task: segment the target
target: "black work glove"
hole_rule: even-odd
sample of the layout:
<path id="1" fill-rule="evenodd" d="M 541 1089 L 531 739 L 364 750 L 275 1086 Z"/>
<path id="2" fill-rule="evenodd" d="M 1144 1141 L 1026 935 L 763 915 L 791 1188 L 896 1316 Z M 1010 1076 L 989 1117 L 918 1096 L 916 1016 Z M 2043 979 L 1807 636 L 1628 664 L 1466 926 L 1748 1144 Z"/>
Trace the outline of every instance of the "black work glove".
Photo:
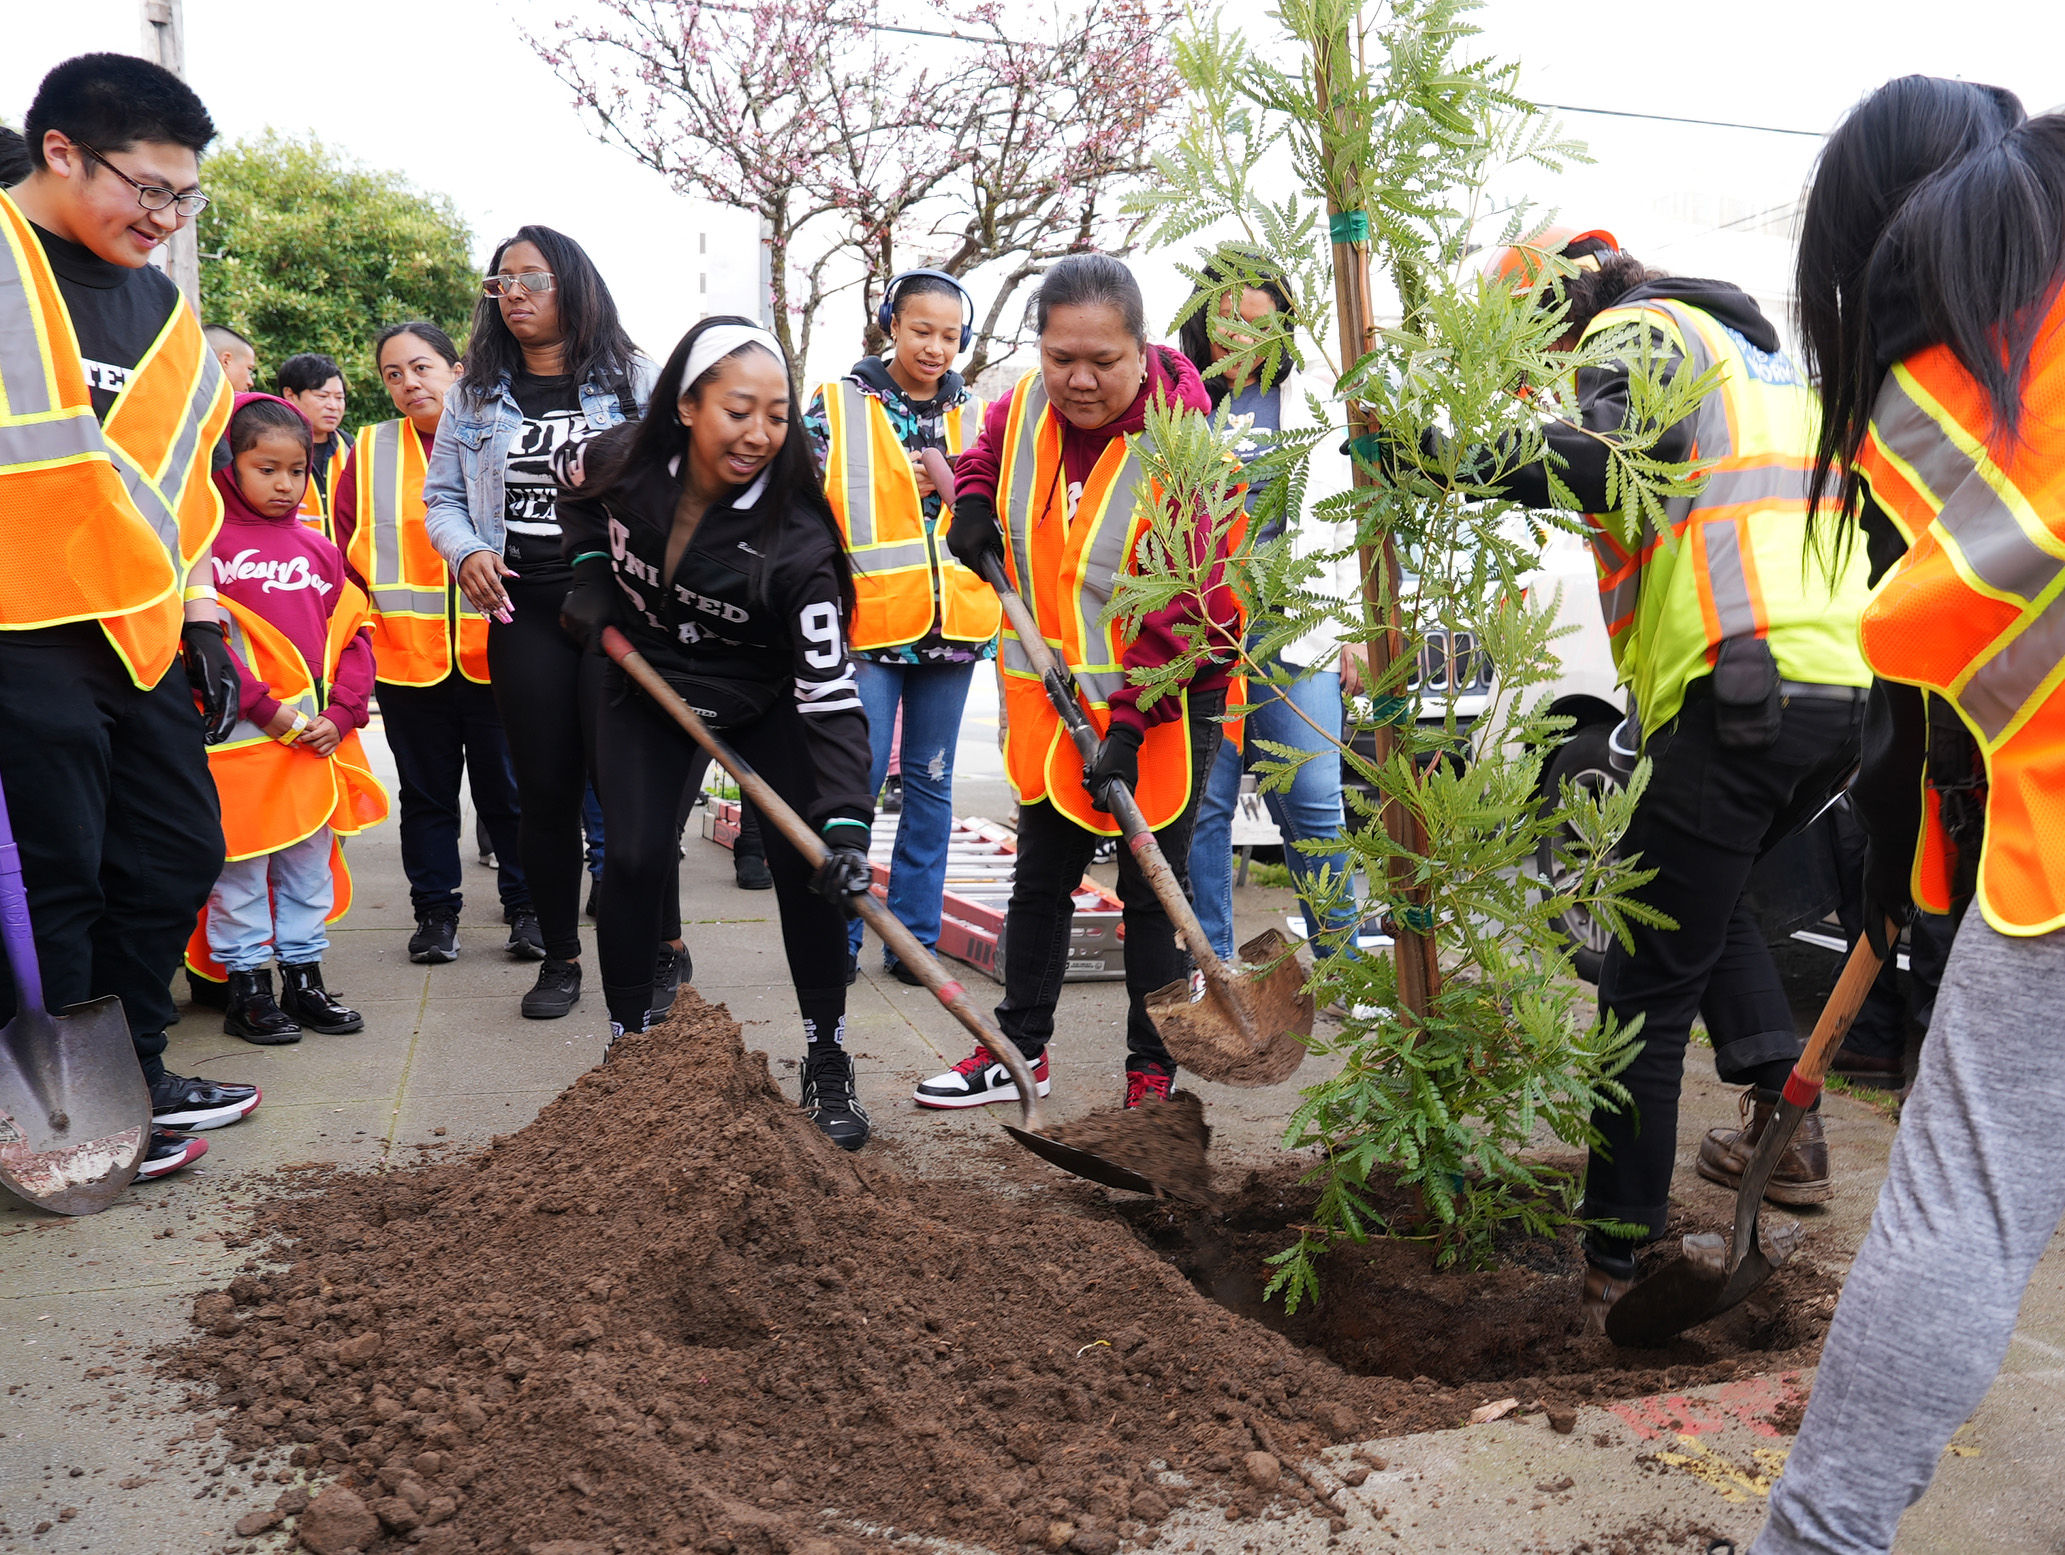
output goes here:
<path id="1" fill-rule="evenodd" d="M 1922 695 L 1915 687 L 1879 680 L 1871 688 L 1863 721 L 1859 771 L 1849 790 L 1849 801 L 1866 834 L 1867 847 L 1862 886 L 1866 933 L 1875 951 L 1882 951 L 1887 918 L 1904 924 L 1912 911 L 1911 876 L 1922 820 L 1922 783 L 1927 757 L 1927 717 Z"/>
<path id="2" fill-rule="evenodd" d="M 204 724 L 204 743 L 213 746 L 226 740 L 238 722 L 242 683 L 227 645 L 225 628 L 218 622 L 190 621 L 183 626 L 181 656 L 191 688 L 199 702 Z"/>
<path id="3" fill-rule="evenodd" d="M 871 837 L 870 828 L 853 820 L 836 820 L 826 824 L 822 831 L 829 852 L 812 877 L 811 890 L 840 909 L 849 918 L 859 917 L 853 898 L 872 889 L 872 870 L 866 849 Z"/>
<path id="4" fill-rule="evenodd" d="M 1890 957 L 1900 929 L 1909 921 L 1913 908 L 1910 873 L 1914 849 L 1895 850 L 1891 856 L 1868 838 L 1863 866 L 1862 897 L 1865 937 L 1882 962 Z"/>
<path id="5" fill-rule="evenodd" d="M 1110 787 L 1115 782 L 1123 782 L 1128 790 L 1137 792 L 1138 782 L 1139 754 L 1144 735 L 1130 724 L 1113 723 L 1100 743 L 1095 759 L 1085 770 L 1084 782 L 1096 808 L 1107 813 L 1111 812 Z"/>
<path id="6" fill-rule="evenodd" d="M 612 565 L 607 557 L 589 556 L 574 565 L 573 572 L 575 581 L 561 606 L 560 620 L 563 629 L 586 649 L 593 645 L 607 626 L 618 623 L 618 609 L 621 591 L 615 581 Z"/>
<path id="7" fill-rule="evenodd" d="M 983 556 L 993 553 L 1001 559 L 1004 553 L 1004 538 L 997 518 L 993 499 L 972 492 L 959 497 L 954 507 L 947 537 L 948 550 L 968 569 L 981 573 Z"/>

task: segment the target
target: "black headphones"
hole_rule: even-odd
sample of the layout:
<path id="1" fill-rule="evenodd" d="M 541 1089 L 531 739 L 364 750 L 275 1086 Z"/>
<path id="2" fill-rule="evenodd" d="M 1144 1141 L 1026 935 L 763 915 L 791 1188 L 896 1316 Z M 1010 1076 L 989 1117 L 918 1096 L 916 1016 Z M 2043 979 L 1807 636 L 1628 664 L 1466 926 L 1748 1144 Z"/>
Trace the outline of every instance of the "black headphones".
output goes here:
<path id="1" fill-rule="evenodd" d="M 876 316 L 878 325 L 885 335 L 890 333 L 894 314 L 894 302 L 897 289 L 902 282 L 919 277 L 935 278 L 951 284 L 963 298 L 967 309 L 968 321 L 962 324 L 956 353 L 965 352 L 972 342 L 973 334 L 974 302 L 967 290 L 957 278 L 945 272 L 933 269 L 915 269 L 897 273 L 887 282 Z"/>

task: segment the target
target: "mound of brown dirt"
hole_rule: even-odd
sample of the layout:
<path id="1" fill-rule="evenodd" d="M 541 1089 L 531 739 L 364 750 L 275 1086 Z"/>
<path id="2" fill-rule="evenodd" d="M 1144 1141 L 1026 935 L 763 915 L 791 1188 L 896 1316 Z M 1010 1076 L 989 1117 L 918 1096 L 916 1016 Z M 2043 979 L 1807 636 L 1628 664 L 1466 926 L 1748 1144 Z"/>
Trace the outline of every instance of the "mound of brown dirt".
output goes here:
<path id="1" fill-rule="evenodd" d="M 726 1012 L 683 990 L 672 1019 L 575 1083 L 529 1126 L 474 1157 L 381 1176 L 335 1176 L 260 1213 L 288 1268 L 248 1272 L 195 1303 L 201 1336 L 170 1361 L 233 1412 L 222 1430 L 241 1453 L 291 1446 L 294 1460 L 334 1479 L 326 1512 L 301 1540 L 322 1555 L 344 1549 L 322 1529 L 352 1524 L 354 1548 L 605 1553 L 669 1548 L 824 1555 L 893 1526 L 1005 1549 L 1026 1545 L 1102 1555 L 1196 1494 L 1254 1513 L 1265 1495 L 1234 1476 L 1245 1453 L 1267 1450 L 1292 1465 L 1332 1439 L 1456 1422 L 1478 1400 L 1352 1375 L 1210 1302 L 1118 1220 L 1086 1216 L 1066 1195 L 1019 1203 L 950 1183 L 917 1183 L 832 1147 L 780 1094 Z M 1280 1495 L 1326 1517 L 1324 1497 L 1287 1474 Z M 352 1496 L 380 1525 L 370 1546 Z"/>

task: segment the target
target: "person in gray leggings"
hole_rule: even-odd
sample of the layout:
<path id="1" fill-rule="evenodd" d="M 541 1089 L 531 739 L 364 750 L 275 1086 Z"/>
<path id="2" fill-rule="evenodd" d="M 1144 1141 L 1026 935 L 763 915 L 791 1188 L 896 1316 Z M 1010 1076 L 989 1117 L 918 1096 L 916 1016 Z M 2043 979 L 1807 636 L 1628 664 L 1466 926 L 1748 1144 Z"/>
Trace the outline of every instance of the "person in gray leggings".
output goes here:
<path id="1" fill-rule="evenodd" d="M 1802 226 L 1798 289 L 1806 358 L 1824 392 L 1824 432 L 1807 498 L 1857 520 L 1883 579 L 1860 623 L 1860 644 L 1876 675 L 1853 797 L 1868 831 L 1865 919 L 1879 936 L 1916 901 L 1943 911 L 1958 847 L 1938 808 L 1921 803 L 1928 730 L 1921 694 L 1946 697 L 1985 755 L 1987 815 L 1974 899 L 1952 947 L 1929 1036 L 1869 1232 L 1844 1285 L 1800 1432 L 1751 1555 L 1884 1555 L 1906 1509 L 1924 1494 L 1951 1435 L 1982 1402 L 2005 1357 L 2028 1281 L 2065 1215 L 2065 1046 L 2056 1025 L 2065 990 L 2065 861 L 2053 819 L 2065 803 L 2065 717 L 2057 578 L 2065 535 L 2065 293 L 2065 116 L 2027 120 L 2011 94 L 1968 83 L 1913 77 L 1891 83 L 1856 108 L 1825 146 Z"/>

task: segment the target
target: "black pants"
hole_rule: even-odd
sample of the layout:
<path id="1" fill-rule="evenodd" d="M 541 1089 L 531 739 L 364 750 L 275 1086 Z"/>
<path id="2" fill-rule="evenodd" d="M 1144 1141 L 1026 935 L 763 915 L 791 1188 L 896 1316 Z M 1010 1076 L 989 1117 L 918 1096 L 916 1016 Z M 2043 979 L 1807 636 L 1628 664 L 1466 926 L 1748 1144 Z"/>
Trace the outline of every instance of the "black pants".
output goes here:
<path id="1" fill-rule="evenodd" d="M 217 794 L 207 763 L 201 725 L 182 666 L 176 661 L 152 691 L 138 691 L 97 624 L 85 623 L 42 630 L 0 633 L 0 772 L 21 857 L 47 1007 L 53 1010 L 108 994 L 120 995 L 147 1080 L 163 1074 L 164 1030 L 177 1016 L 169 984 L 225 858 Z M 0 974 L 0 1021 L 13 1018 L 16 997 L 11 975 Z"/>
<path id="2" fill-rule="evenodd" d="M 488 643 L 490 675 L 515 779 L 520 812 L 518 856 L 548 957 L 572 959 L 581 953 L 578 932 L 584 862 L 581 809 L 588 778 L 587 740 L 580 696 L 582 650 L 558 624 L 568 585 L 563 581 L 542 584 L 511 577 L 505 580 L 514 619 L 508 624 L 490 621 Z"/>
<path id="3" fill-rule="evenodd" d="M 1687 1039 L 1695 1015 L 1703 1017 L 1714 1047 L 1716 1072 L 1725 1083 L 1779 1086 L 1803 1048 L 1774 959 L 1742 896 L 1753 862 L 1788 831 L 1800 809 L 1834 788 L 1856 758 L 1863 703 L 1796 698 L 1786 707 L 1775 747 L 1753 755 L 1719 747 L 1706 680 L 1693 682 L 1680 715 L 1644 743 L 1653 776 L 1619 850 L 1659 873 L 1635 895 L 1677 923 L 1675 930 L 1632 926 L 1634 950 L 1612 944 L 1599 981 L 1599 1005 L 1625 1023 L 1642 1016 L 1641 1051 L 1619 1078 L 1632 1094 L 1632 1110 L 1595 1112 L 1593 1121 L 1606 1142 L 1589 1157 L 1584 1214 L 1647 1226 L 1652 1236 L 1663 1232 L 1675 1156 L 1679 1097 Z"/>
<path id="4" fill-rule="evenodd" d="M 400 779 L 399 843 L 417 919 L 434 910 L 459 911 L 463 904 L 461 850 L 461 779 L 469 785 L 478 820 L 499 865 L 498 887 L 505 915 L 530 907 L 530 896 L 520 864 L 519 811 L 515 784 L 500 718 L 490 687 L 469 680 L 455 668 L 440 683 L 421 687 L 380 684 L 375 688 L 385 733 Z"/>
<path id="5" fill-rule="evenodd" d="M 1102 837 L 1082 827 L 1045 800 L 1021 806 L 1013 889 L 1007 911 L 1004 949 L 1005 997 L 994 1011 L 1000 1028 L 1030 1059 L 1042 1052 L 1053 1036 L 1055 1013 L 1066 971 L 1075 893 Z M 1146 996 L 1189 974 L 1192 964 L 1169 917 L 1128 848 L 1118 848 L 1118 891 L 1123 907 L 1128 1015 L 1127 1027 L 1128 1067 L 1156 1066 L 1172 1072 L 1175 1064 L 1146 1010 Z M 1215 719 L 1224 709 L 1224 693 L 1211 693 L 1190 699 L 1191 789 L 1181 814 L 1153 835 L 1188 897 L 1188 860 L 1198 801 L 1224 732 Z"/>
<path id="6" fill-rule="evenodd" d="M 668 935 L 669 882 L 678 882 L 679 818 L 687 777 L 700 747 L 612 665 L 604 669 L 595 720 L 598 792 L 603 805 L 608 842 L 596 942 L 611 1018 L 629 1027 L 640 1025 L 650 1003 L 657 943 Z M 808 889 L 812 868 L 776 826 L 764 831 L 767 862 L 774 879 L 787 962 L 808 1035 L 836 1036 L 845 1014 L 847 960 L 845 920 L 840 910 Z M 724 731 L 724 737 L 797 813 L 808 818 L 818 796 L 800 713 L 785 689 L 755 724 Z"/>

